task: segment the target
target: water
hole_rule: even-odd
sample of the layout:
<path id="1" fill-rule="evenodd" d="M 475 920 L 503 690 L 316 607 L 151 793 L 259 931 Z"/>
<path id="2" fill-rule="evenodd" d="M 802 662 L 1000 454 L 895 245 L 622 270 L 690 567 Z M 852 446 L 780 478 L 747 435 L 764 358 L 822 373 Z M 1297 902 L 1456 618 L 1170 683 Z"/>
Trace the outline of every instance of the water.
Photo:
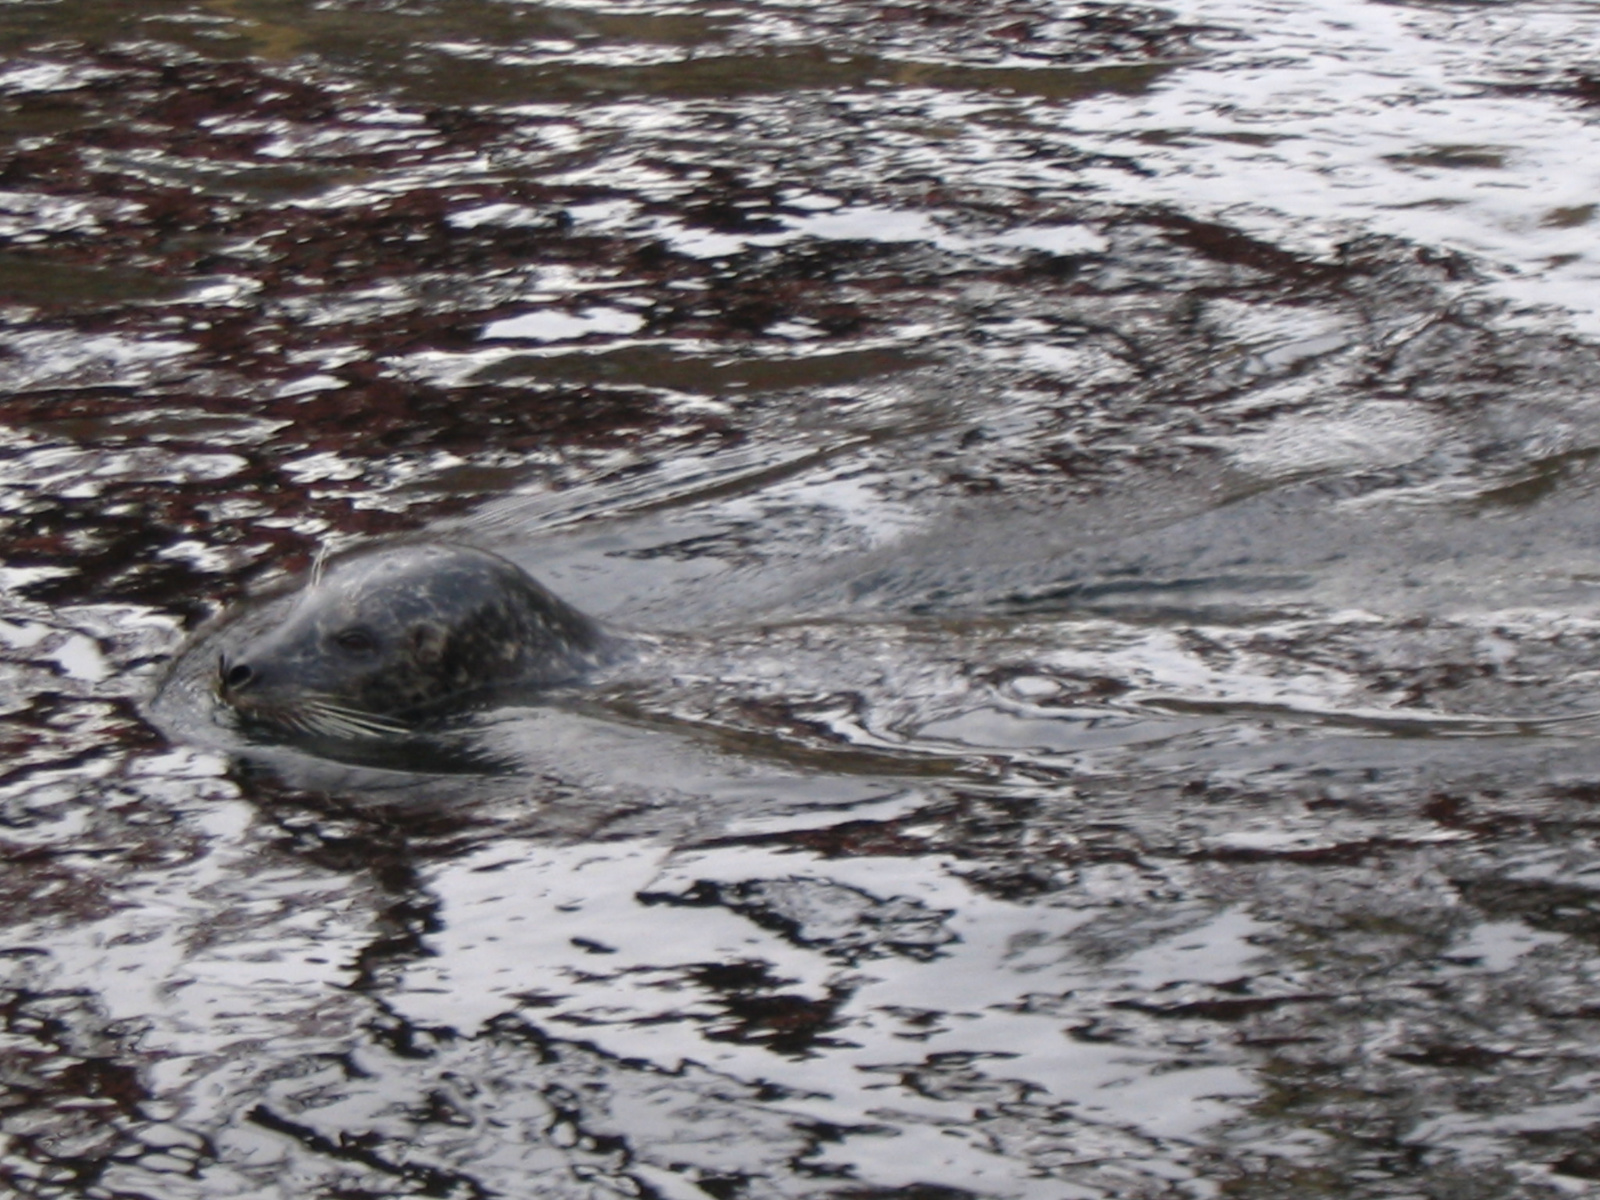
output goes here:
<path id="1" fill-rule="evenodd" d="M 1597 9 L 1585 4 L 1078 5 L 338 3 L 144 2 L 111 8 L 27 1 L 1 16 L 0 513 L 1 857 L 0 1181 L 23 1197 L 966 1197 L 1586 1196 L 1595 1190 L 1600 622 L 1592 180 Z M 470 539 L 516 558 L 567 599 L 640 637 L 641 653 L 585 690 L 483 716 L 475 733 L 511 771 L 442 773 L 246 744 L 217 721 L 203 683 L 151 698 L 206 618 L 307 566 L 317 551 L 415 531 Z"/>

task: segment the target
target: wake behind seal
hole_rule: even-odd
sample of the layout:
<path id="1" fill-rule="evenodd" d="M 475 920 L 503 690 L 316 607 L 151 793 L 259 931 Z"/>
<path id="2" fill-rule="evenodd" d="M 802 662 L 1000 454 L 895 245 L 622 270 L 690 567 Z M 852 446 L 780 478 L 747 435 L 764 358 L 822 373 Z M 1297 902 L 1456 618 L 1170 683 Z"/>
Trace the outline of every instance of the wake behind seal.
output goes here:
<path id="1" fill-rule="evenodd" d="M 543 688 L 574 682 L 614 655 L 620 642 L 592 619 L 552 594 L 514 563 L 491 552 L 462 544 L 423 541 L 388 545 L 340 556 L 315 572 L 278 622 L 234 644 L 224 641 L 216 664 L 216 696 L 236 714 L 242 727 L 281 736 L 352 740 L 400 735 L 442 716 L 480 705 L 506 691 Z"/>

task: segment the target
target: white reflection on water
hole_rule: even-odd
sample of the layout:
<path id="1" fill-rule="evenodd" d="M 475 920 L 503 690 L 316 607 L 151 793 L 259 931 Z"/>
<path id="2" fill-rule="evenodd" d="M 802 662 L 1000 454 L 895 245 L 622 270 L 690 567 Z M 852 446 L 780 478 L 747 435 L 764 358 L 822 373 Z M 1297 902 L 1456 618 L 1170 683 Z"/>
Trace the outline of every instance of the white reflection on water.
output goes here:
<path id="1" fill-rule="evenodd" d="M 1591 5 L 1553 4 L 1418 7 L 1325 0 L 1288 4 L 1180 0 L 1167 6 L 1182 19 L 1245 34 L 1207 41 L 1209 53 L 1139 96 L 1100 95 L 1077 102 L 1066 117 L 1072 132 L 1106 152 L 1127 156 L 1152 168 L 1153 178 L 1093 167 L 1087 172 L 1106 196 L 1140 201 L 1165 200 L 1197 215 L 1217 214 L 1236 226 L 1322 252 L 1360 232 L 1383 232 L 1476 254 L 1501 271 L 1495 288 L 1522 303 L 1568 307 L 1583 330 L 1600 333 L 1600 259 L 1594 255 L 1594 228 L 1583 214 L 1595 204 L 1595 172 L 1582 166 L 1600 161 L 1600 124 L 1573 99 L 1556 95 L 1508 95 L 1494 85 L 1561 81 L 1567 71 L 1588 67 L 1600 30 L 1600 13 Z"/>
<path id="2" fill-rule="evenodd" d="M 429 940 L 432 955 L 409 966 L 391 1003 L 413 1023 L 472 1030 L 531 996 L 540 999 L 531 1016 L 551 1032 L 566 1031 L 620 1058 L 638 1058 L 672 1069 L 695 1062 L 740 1079 L 766 1079 L 794 1092 L 780 1107 L 793 1116 L 853 1125 L 891 1117 L 899 1132 L 886 1154 L 868 1137 L 850 1139 L 833 1153 L 887 1187 L 928 1179 L 928 1164 L 904 1139 L 969 1122 L 973 1097 L 959 1088 L 946 1095 L 895 1081 L 952 1056 L 988 1060 L 984 1086 L 1019 1080 L 1038 1102 L 1070 1103 L 1080 1120 L 1133 1130 L 1150 1139 L 1187 1138 L 1238 1111 L 1259 1090 L 1241 1063 L 1196 1055 L 1179 1070 L 1164 1050 L 1069 1037 L 1070 1006 L 1031 1004 L 1038 992 L 1069 998 L 1075 989 L 1134 992 L 1173 981 L 1234 979 L 1261 953 L 1248 939 L 1269 926 L 1232 909 L 1203 914 L 1120 960 L 1098 961 L 1071 939 L 1095 914 L 1081 896 L 1025 907 L 975 894 L 946 858 L 873 857 L 829 861 L 749 847 L 670 851 L 657 844 L 629 842 L 575 847 L 494 846 L 441 869 L 428 882 L 447 912 L 445 927 Z M 704 1038 L 725 1024 L 715 996 L 693 980 L 696 965 L 763 963 L 785 992 L 819 1001 L 838 988 L 849 992 L 836 1042 L 824 1041 L 804 1057 L 776 1054 L 762 1045 Z M 804 914 L 799 945 L 724 907 L 662 907 L 639 896 L 684 894 L 708 881 L 733 887 L 756 879 L 790 887 L 787 912 Z M 941 1160 L 964 1186 L 1033 1196 L 1015 1168 L 987 1147 L 939 1142 Z M 882 935 L 888 910 L 938 951 L 932 958 L 879 953 L 852 964 L 837 957 L 853 921 Z"/>
<path id="3" fill-rule="evenodd" d="M 611 308 L 588 308 L 577 314 L 556 311 L 541 311 L 489 323 L 483 333 L 484 338 L 528 340 L 542 342 L 573 340 L 597 333 L 626 335 L 636 332 L 645 324 L 644 319 L 637 314 Z"/>

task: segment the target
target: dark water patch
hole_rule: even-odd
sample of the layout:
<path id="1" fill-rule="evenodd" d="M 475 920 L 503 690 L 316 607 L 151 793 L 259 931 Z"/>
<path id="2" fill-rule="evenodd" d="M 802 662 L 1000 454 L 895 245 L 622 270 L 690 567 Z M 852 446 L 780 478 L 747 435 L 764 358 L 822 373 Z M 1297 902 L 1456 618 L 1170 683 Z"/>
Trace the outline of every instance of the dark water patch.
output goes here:
<path id="1" fill-rule="evenodd" d="M 183 289 L 181 284 L 151 278 L 142 273 L 111 268 L 35 263 L 20 255 L 0 256 L 0 292 L 15 302 L 57 309 L 78 309 L 124 305 L 131 301 L 168 299 Z"/>
<path id="2" fill-rule="evenodd" d="M 1157 1006 L 1134 1001 L 1119 1002 L 1112 1007 L 1147 1013 L 1155 1016 L 1176 1019 L 1196 1019 L 1231 1022 L 1272 1010 L 1287 1004 L 1321 1003 L 1331 999 L 1328 995 L 1306 995 L 1261 997 L 1242 997 L 1184 1002 Z"/>
<path id="3" fill-rule="evenodd" d="M 1148 218 L 1152 224 L 1169 229 L 1172 240 L 1219 264 L 1249 268 L 1261 272 L 1260 282 L 1317 287 L 1335 287 L 1365 272 L 1358 253 L 1350 253 L 1355 247 L 1342 247 L 1341 261 L 1331 263 L 1306 258 L 1222 224 L 1197 221 L 1185 214 L 1174 212 L 1157 212 Z M 1238 289 L 1236 280 L 1236 286 L 1229 288 L 1230 294 L 1237 294 Z"/>
<path id="4" fill-rule="evenodd" d="M 245 1117 L 248 1121 L 266 1130 L 292 1138 L 313 1155 L 356 1164 L 381 1175 L 394 1176 L 419 1194 L 431 1196 L 464 1195 L 481 1198 L 493 1195 L 469 1175 L 422 1164 L 393 1161 L 369 1147 L 350 1143 L 346 1140 L 335 1141 L 319 1134 L 314 1129 L 289 1120 L 260 1104 Z"/>
<path id="5" fill-rule="evenodd" d="M 1554 930 L 1590 939 L 1600 933 L 1600 913 L 1596 913 L 1600 895 L 1589 888 L 1573 884 L 1535 880 L 1497 880 L 1463 881 L 1463 895 L 1487 913 L 1497 916 L 1514 916 L 1526 920 L 1536 928 Z"/>
<path id="6" fill-rule="evenodd" d="M 1586 475 L 1589 464 L 1600 452 L 1592 448 L 1583 448 L 1527 465 L 1526 477 L 1482 493 L 1478 503 L 1487 506 L 1520 506 L 1533 504 L 1564 486 L 1572 486 L 1576 481 L 1573 476 Z"/>
<path id="7" fill-rule="evenodd" d="M 795 878 L 763 881 L 742 881 L 730 888 L 702 879 L 684 894 L 640 893 L 641 903 L 724 907 L 800 946 L 814 948 L 850 964 L 898 953 L 925 962 L 940 955 L 939 947 L 957 938 L 941 924 L 950 913 L 931 912 L 917 902 L 903 898 L 879 898 L 858 888 L 845 888 L 825 880 Z"/>
<path id="8" fill-rule="evenodd" d="M 850 996 L 843 987 L 820 999 L 776 991 L 792 981 L 772 979 L 760 964 L 716 963 L 690 969 L 689 976 L 696 984 L 719 996 L 724 1010 L 721 1020 L 714 1022 L 705 1035 L 709 1040 L 756 1044 L 784 1056 L 809 1056 L 823 1049 L 849 1044 L 827 1035 L 842 1026 L 836 1011 Z"/>
<path id="9" fill-rule="evenodd" d="M 1467 169 L 1499 169 L 1505 167 L 1505 153 L 1500 147 L 1465 145 L 1433 146 L 1425 150 L 1387 156 L 1388 160 L 1398 165 L 1427 168 L 1434 167 L 1452 170 Z"/>
<path id="10" fill-rule="evenodd" d="M 1512 96 L 1545 95 L 1575 100 L 1584 108 L 1600 104 L 1600 75 L 1591 69 L 1570 69 L 1555 76 L 1548 72 L 1538 72 L 1546 77 L 1535 81 L 1515 80 L 1499 80 L 1492 85 L 1495 91 Z M 1536 73 L 1526 70 L 1518 73 L 1525 77 Z"/>
<path id="11" fill-rule="evenodd" d="M 1594 215 L 1596 206 L 1580 205 L 1579 206 L 1565 207 L 1551 209 L 1546 215 L 1545 223 L 1560 228 L 1571 228 L 1585 225 Z"/>

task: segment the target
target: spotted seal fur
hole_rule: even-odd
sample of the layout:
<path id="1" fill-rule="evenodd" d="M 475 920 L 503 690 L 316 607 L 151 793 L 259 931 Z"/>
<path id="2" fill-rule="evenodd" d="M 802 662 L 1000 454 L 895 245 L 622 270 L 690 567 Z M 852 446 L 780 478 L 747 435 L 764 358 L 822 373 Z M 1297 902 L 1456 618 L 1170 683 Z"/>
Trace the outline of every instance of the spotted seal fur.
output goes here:
<path id="1" fill-rule="evenodd" d="M 215 692 L 247 726 L 284 734 L 343 739 L 391 736 L 485 700 L 503 689 L 547 687 L 575 681 L 609 656 L 617 640 L 596 622 L 552 594 L 511 561 L 483 549 L 444 542 L 410 542 L 342 555 L 317 570 L 277 623 L 220 653 Z"/>

